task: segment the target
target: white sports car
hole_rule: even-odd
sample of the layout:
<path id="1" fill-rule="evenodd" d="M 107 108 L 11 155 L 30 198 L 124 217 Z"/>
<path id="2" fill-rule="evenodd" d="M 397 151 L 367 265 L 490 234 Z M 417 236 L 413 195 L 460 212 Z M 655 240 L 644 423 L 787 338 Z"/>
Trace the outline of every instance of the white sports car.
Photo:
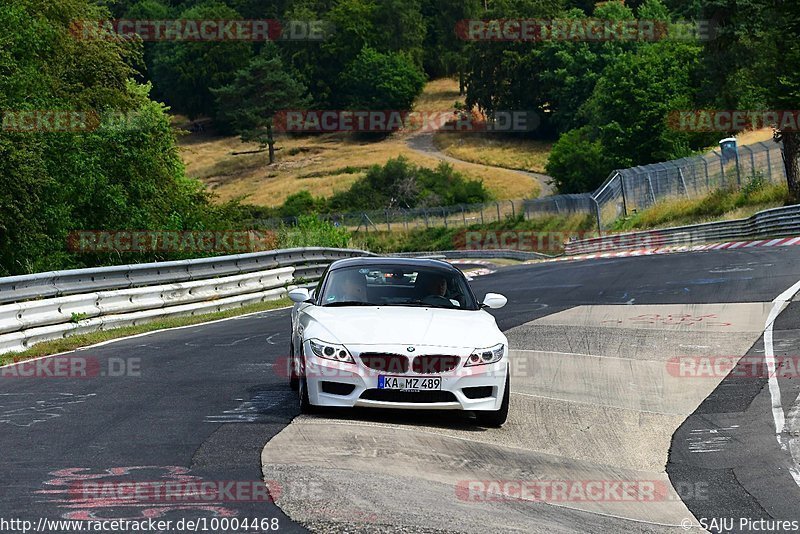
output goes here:
<path id="1" fill-rule="evenodd" d="M 389 258 L 354 258 L 333 262 L 313 291 L 301 288 L 290 291 L 289 296 L 295 304 L 292 312 L 291 371 L 290 384 L 299 393 L 301 412 L 308 413 L 320 406 L 463 410 L 473 411 L 482 426 L 500 426 L 506 421 L 509 404 L 508 341 L 485 308 L 501 308 L 508 301 L 501 295 L 490 293 L 478 304 L 462 272 L 447 263 L 434 260 Z"/>

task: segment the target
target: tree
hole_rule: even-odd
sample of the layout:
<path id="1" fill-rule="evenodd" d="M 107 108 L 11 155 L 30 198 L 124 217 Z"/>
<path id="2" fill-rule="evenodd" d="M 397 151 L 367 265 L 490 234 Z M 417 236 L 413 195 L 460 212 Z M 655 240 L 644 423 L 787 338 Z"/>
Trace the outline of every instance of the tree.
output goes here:
<path id="1" fill-rule="evenodd" d="M 694 101 L 700 65 L 700 47 L 696 44 L 666 41 L 641 46 L 635 54 L 626 54 L 605 69 L 581 112 L 585 117 L 616 167 L 626 167 L 689 156 L 694 150 L 709 145 L 708 135 L 677 131 L 668 127 L 667 119 L 671 112 L 692 109 Z"/>
<path id="2" fill-rule="evenodd" d="M 373 22 L 376 32 L 374 41 L 369 44 L 377 50 L 385 53 L 402 52 L 412 59 L 415 65 L 421 68 L 423 64 L 423 47 L 426 31 L 426 24 L 420 10 L 420 0 L 382 0 L 377 6 L 373 15 Z"/>
<path id="3" fill-rule="evenodd" d="M 727 109 L 758 110 L 800 110 L 800 43 L 797 38 L 800 28 L 800 4 L 794 1 L 752 0 L 714 0 L 706 4 L 704 18 L 714 18 L 718 26 L 715 38 L 707 42 L 705 49 L 707 81 L 703 95 L 705 103 Z M 800 133 L 793 128 L 776 129 L 775 139 L 783 143 L 785 168 L 790 196 L 793 202 L 800 202 Z"/>
<path id="4" fill-rule="evenodd" d="M 424 88 L 425 76 L 412 60 L 402 53 L 392 53 L 384 54 L 366 46 L 340 76 L 338 86 L 340 90 L 339 100 L 345 108 L 360 110 L 410 110 L 416 98 Z"/>
<path id="5" fill-rule="evenodd" d="M 602 144 L 593 136 L 591 127 L 586 126 L 570 131 L 561 136 L 554 145 L 549 156 L 546 168 L 547 173 L 554 177 L 554 184 L 559 193 L 565 194 L 591 191 L 597 188 L 614 168 L 613 164 L 606 155 Z"/>
<path id="6" fill-rule="evenodd" d="M 153 53 L 152 78 L 159 92 L 173 109 L 186 114 L 193 119 L 200 116 L 216 117 L 215 100 L 210 88 L 230 83 L 236 71 L 245 67 L 252 56 L 252 44 L 246 41 L 217 41 L 215 42 L 160 42 L 155 45 Z M 184 20 L 240 20 L 241 16 L 234 10 L 214 0 L 204 2 L 181 12 L 178 18 Z"/>
<path id="7" fill-rule="evenodd" d="M 669 41 L 639 44 L 634 51 L 623 52 L 607 65 L 595 83 L 591 95 L 580 108 L 579 118 L 585 125 L 562 136 L 553 148 L 547 168 L 554 178 L 559 192 L 566 193 L 590 191 L 600 184 L 607 174 L 615 168 L 621 168 L 684 157 L 711 144 L 714 138 L 707 134 L 677 131 L 669 127 L 667 120 L 672 112 L 693 109 L 702 68 L 701 56 L 702 48 L 698 43 Z M 666 13 L 661 3 L 656 0 L 646 0 L 639 9 L 651 17 L 663 17 Z"/>
<path id="8" fill-rule="evenodd" d="M 422 0 L 421 10 L 426 26 L 423 63 L 425 71 L 429 77 L 434 78 L 449 76 L 461 71 L 465 67 L 463 50 L 465 43 L 453 30 L 460 21 L 480 17 L 483 3 L 479 0 Z"/>
<path id="9" fill-rule="evenodd" d="M 247 67 L 236 72 L 232 83 L 213 90 L 222 118 L 231 123 L 243 142 L 256 141 L 263 147 L 269 147 L 269 163 L 273 165 L 275 158 L 273 127 L 274 116 L 280 111 L 306 107 L 309 101 L 305 96 L 306 88 L 285 69 L 278 48 L 272 44 L 263 48 L 261 53 L 252 59 Z"/>
<path id="10" fill-rule="evenodd" d="M 594 42 L 563 40 L 547 40 L 540 42 L 495 42 L 475 41 L 468 44 L 465 49 L 466 58 L 465 63 L 466 104 L 470 108 L 476 107 L 488 114 L 498 111 L 519 110 L 534 111 L 542 118 L 538 134 L 542 136 L 563 132 L 582 123 L 577 111 L 591 93 L 604 67 L 614 62 L 617 57 L 635 50 L 638 42 Z M 545 19 L 586 19 L 586 14 L 579 9 L 562 10 L 557 2 L 534 2 L 502 2 L 495 5 L 482 19 L 496 19 L 526 17 Z M 631 20 L 635 14 L 621 2 L 607 2 L 594 8 L 593 17 L 603 20 Z"/>
<path id="11" fill-rule="evenodd" d="M 149 86 L 132 82 L 135 73 L 131 67 L 141 58 L 141 42 L 111 39 L 75 39 L 69 24 L 75 20 L 101 20 L 110 18 L 108 11 L 87 0 L 61 0 L 57 5 L 39 0 L 19 0 L 0 6 L 0 22 L 6 30 L 0 37 L 0 110 L 65 110 L 93 114 L 99 119 L 87 124 L 89 128 L 60 132 L 0 131 L 0 276 L 75 267 L 164 259 L 159 253 L 130 256 L 78 253 L 68 250 L 68 234 L 75 230 L 166 230 L 225 229 L 228 207 L 214 208 L 200 183 L 186 178 L 166 109 L 149 98 Z"/>

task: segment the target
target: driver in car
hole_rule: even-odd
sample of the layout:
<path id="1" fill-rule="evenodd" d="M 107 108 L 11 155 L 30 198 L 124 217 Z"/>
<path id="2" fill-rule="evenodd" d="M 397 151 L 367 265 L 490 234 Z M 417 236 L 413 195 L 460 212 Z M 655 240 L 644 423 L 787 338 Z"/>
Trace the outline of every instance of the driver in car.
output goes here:
<path id="1" fill-rule="evenodd" d="M 428 292 L 430 296 L 439 297 L 443 297 L 446 295 L 447 287 L 447 282 L 445 278 L 441 276 L 434 275 L 429 278 L 427 286 Z"/>
<path id="2" fill-rule="evenodd" d="M 421 279 L 422 296 L 421 301 L 433 305 L 443 305 L 452 306 L 452 302 L 446 297 L 448 287 L 446 278 L 442 276 L 434 274 L 430 274 Z"/>
<path id="3" fill-rule="evenodd" d="M 366 292 L 366 278 L 357 271 L 342 272 L 336 280 L 336 283 L 332 290 L 328 300 L 334 302 L 365 302 L 367 297 Z"/>

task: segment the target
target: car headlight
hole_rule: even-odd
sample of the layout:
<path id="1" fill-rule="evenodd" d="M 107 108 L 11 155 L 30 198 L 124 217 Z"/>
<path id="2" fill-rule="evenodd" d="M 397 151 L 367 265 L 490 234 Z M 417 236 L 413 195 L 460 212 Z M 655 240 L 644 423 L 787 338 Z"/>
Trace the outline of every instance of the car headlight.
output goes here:
<path id="1" fill-rule="evenodd" d="M 475 349 L 466 361 L 465 366 L 470 366 L 483 365 L 495 363 L 501 360 L 503 356 L 505 348 L 504 344 L 500 344 L 495 346 L 483 349 Z"/>
<path id="2" fill-rule="evenodd" d="M 342 345 L 333 344 L 316 340 L 311 340 L 309 341 L 312 352 L 318 357 L 334 361 L 346 363 L 356 363 L 346 348 Z"/>

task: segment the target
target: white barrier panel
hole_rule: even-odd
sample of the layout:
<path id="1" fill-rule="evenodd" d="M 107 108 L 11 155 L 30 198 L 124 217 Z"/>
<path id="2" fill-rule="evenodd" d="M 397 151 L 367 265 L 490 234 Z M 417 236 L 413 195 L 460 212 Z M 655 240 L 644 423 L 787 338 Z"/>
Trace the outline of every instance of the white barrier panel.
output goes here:
<path id="1" fill-rule="evenodd" d="M 9 304 L 0 306 L 0 333 L 13 332 L 23 329 L 23 324 L 19 316 L 20 312 L 20 304 Z"/>
<path id="2" fill-rule="evenodd" d="M 201 315 L 279 299 L 286 296 L 287 292 L 286 288 L 281 287 L 260 292 L 233 296 L 208 302 L 200 302 L 139 311 L 130 313 L 118 314 L 81 320 L 76 323 L 65 323 L 29 329 L 21 332 L 0 335 L 0 354 L 11 352 L 21 352 L 39 343 L 78 335 L 130 326 L 135 326 L 171 317 Z"/>
<path id="3" fill-rule="evenodd" d="M 294 281 L 296 273 L 318 276 L 325 265 L 290 266 L 223 277 L 170 283 L 161 285 L 91 292 L 4 305 L 0 306 L 0 354 L 23 351 L 38 343 L 104 330 L 138 325 L 169 317 L 205 314 L 278 299 L 287 296 L 287 287 Z M 270 255 L 254 254 L 219 259 L 192 260 L 158 265 L 129 266 L 131 278 L 161 280 L 188 275 L 187 263 L 193 266 L 196 273 L 208 274 L 208 269 L 218 272 L 231 269 L 234 261 L 242 263 L 241 270 L 261 266 L 312 261 L 329 262 L 339 258 L 357 256 L 361 251 L 326 249 L 294 249 L 274 253 Z M 89 287 L 119 283 L 110 279 L 119 278 L 120 268 L 97 269 L 98 278 L 87 277 L 91 270 L 42 274 L 30 276 L 32 282 L 42 283 L 49 274 L 60 275 L 56 280 L 62 288 L 73 286 L 72 282 L 82 281 Z M 75 286 L 69 289 L 77 292 L 79 287 Z"/>
<path id="4" fill-rule="evenodd" d="M 0 306 L 0 334 L 68 322 L 74 322 L 103 315 L 118 314 L 215 299 L 246 293 L 253 293 L 282 286 L 292 281 L 294 268 L 288 267 L 269 271 L 221 278 L 148 287 L 83 294 Z"/>

